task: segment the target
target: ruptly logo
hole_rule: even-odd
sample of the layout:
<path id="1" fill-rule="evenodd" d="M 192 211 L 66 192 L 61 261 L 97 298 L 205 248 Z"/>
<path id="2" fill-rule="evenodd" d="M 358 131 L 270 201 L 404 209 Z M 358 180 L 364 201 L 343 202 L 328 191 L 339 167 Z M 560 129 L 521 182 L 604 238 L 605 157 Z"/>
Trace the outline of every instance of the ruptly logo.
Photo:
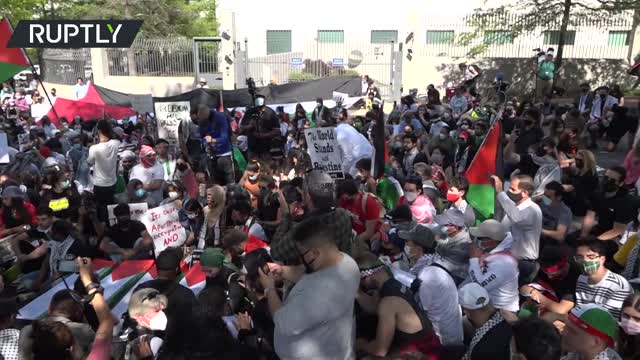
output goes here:
<path id="1" fill-rule="evenodd" d="M 90 20 L 86 21 L 66 20 L 28 20 L 19 22 L 7 45 L 10 48 L 126 48 L 130 47 L 142 25 L 143 20 Z"/>

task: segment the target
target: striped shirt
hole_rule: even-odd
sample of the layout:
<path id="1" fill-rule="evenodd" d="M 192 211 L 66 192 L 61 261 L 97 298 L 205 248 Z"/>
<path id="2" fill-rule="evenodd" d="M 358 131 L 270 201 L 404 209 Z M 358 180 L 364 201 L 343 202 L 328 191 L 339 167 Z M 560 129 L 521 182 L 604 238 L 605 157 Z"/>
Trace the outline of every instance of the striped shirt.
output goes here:
<path id="1" fill-rule="evenodd" d="M 622 305 L 627 296 L 631 294 L 632 290 L 630 285 L 625 278 L 608 270 L 605 276 L 598 284 L 588 284 L 588 276 L 582 274 L 578 278 L 576 288 L 576 305 L 580 305 L 593 303 L 598 304 L 607 309 L 614 319 L 619 319 Z"/>

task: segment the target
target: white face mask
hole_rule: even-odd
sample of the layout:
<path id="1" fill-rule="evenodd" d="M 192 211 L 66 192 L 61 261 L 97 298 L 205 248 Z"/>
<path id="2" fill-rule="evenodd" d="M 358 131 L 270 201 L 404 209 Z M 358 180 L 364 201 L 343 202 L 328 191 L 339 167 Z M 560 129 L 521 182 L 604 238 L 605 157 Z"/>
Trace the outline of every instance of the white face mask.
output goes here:
<path id="1" fill-rule="evenodd" d="M 256 181 L 258 176 L 256 175 L 252 175 L 254 176 L 250 176 L 248 177 L 250 181 Z"/>
<path id="2" fill-rule="evenodd" d="M 168 193 L 169 198 L 172 199 L 177 199 L 178 197 L 178 192 L 172 191 Z"/>
<path id="3" fill-rule="evenodd" d="M 443 133 L 439 134 L 439 138 L 443 140 L 446 138 L 446 134 L 441 134 Z"/>
<path id="4" fill-rule="evenodd" d="M 416 192 L 407 192 L 405 191 L 404 195 L 406 200 L 409 202 L 413 202 L 417 199 L 418 195 L 418 193 Z"/>
<path id="5" fill-rule="evenodd" d="M 322 105 L 321 103 L 317 103 L 316 105 L 319 109 L 320 107 L 321 109 Z"/>
<path id="6" fill-rule="evenodd" d="M 152 318 L 149 323 L 149 329 L 153 330 L 164 331 L 166 328 L 168 320 L 165 313 L 163 311 L 159 311 L 157 315 Z"/>
<path id="7" fill-rule="evenodd" d="M 263 106 L 265 101 L 265 99 L 260 97 L 259 97 L 255 99 L 255 105 L 258 106 Z"/>
<path id="8" fill-rule="evenodd" d="M 408 256 L 410 255 L 411 251 L 410 252 L 411 248 L 407 245 L 405 245 L 404 248 L 404 253 Z"/>
<path id="9" fill-rule="evenodd" d="M 543 195 L 542 200 L 543 204 L 549 206 L 551 204 L 552 200 L 548 197 L 545 195 Z"/>

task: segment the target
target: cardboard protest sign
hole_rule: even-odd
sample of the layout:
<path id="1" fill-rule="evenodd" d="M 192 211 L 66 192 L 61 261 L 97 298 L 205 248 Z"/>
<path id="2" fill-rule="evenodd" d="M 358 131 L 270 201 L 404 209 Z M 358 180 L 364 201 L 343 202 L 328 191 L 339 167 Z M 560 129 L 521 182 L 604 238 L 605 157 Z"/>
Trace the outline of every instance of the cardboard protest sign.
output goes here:
<path id="1" fill-rule="evenodd" d="M 335 128 L 331 127 L 324 127 L 322 128 L 313 128 L 304 130 L 308 151 L 313 168 L 322 170 L 328 173 L 335 179 L 344 179 L 344 174 L 342 168 L 342 155 L 338 145 Z"/>
<path id="2" fill-rule="evenodd" d="M 178 131 L 181 121 L 186 120 L 190 118 L 190 105 L 189 101 L 182 101 L 178 102 L 155 102 L 155 112 L 157 125 L 158 137 L 159 138 L 167 140 L 171 145 L 177 145 L 179 140 L 178 135 Z"/>
<path id="3" fill-rule="evenodd" d="M 131 203 L 129 204 L 131 220 L 135 220 L 143 222 L 143 220 L 147 212 L 148 208 L 148 203 Z M 107 205 L 109 225 L 111 226 L 115 225 L 117 220 L 114 214 L 114 209 L 118 204 Z"/>
<path id="4" fill-rule="evenodd" d="M 145 224 L 147 231 L 153 239 L 155 255 L 156 256 L 165 249 L 169 247 L 180 247 L 187 239 L 185 230 L 179 221 L 178 210 L 174 202 L 165 205 L 147 210 L 146 214 L 142 222 Z"/>

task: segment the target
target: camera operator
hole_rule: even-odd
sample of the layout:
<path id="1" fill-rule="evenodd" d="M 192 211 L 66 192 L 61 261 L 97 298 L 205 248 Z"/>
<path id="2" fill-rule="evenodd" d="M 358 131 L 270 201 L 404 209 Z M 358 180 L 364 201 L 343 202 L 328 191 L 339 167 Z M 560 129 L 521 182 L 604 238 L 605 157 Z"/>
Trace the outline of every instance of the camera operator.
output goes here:
<path id="1" fill-rule="evenodd" d="M 211 178 L 214 178 L 223 185 L 234 183 L 234 178 L 232 154 L 232 149 L 230 139 L 229 122 L 227 118 L 224 114 L 209 108 L 207 105 L 201 104 L 198 108 L 197 120 L 198 119 L 201 143 L 206 153 L 206 167 Z"/>
<path id="2" fill-rule="evenodd" d="M 240 123 L 240 134 L 248 136 L 248 142 L 250 158 L 259 158 L 263 160 L 270 159 L 270 151 L 272 142 L 279 140 L 281 136 L 279 123 L 275 112 L 270 108 L 265 105 L 265 96 L 257 94 L 255 100 L 255 106 L 249 109 L 245 114 Z"/>

